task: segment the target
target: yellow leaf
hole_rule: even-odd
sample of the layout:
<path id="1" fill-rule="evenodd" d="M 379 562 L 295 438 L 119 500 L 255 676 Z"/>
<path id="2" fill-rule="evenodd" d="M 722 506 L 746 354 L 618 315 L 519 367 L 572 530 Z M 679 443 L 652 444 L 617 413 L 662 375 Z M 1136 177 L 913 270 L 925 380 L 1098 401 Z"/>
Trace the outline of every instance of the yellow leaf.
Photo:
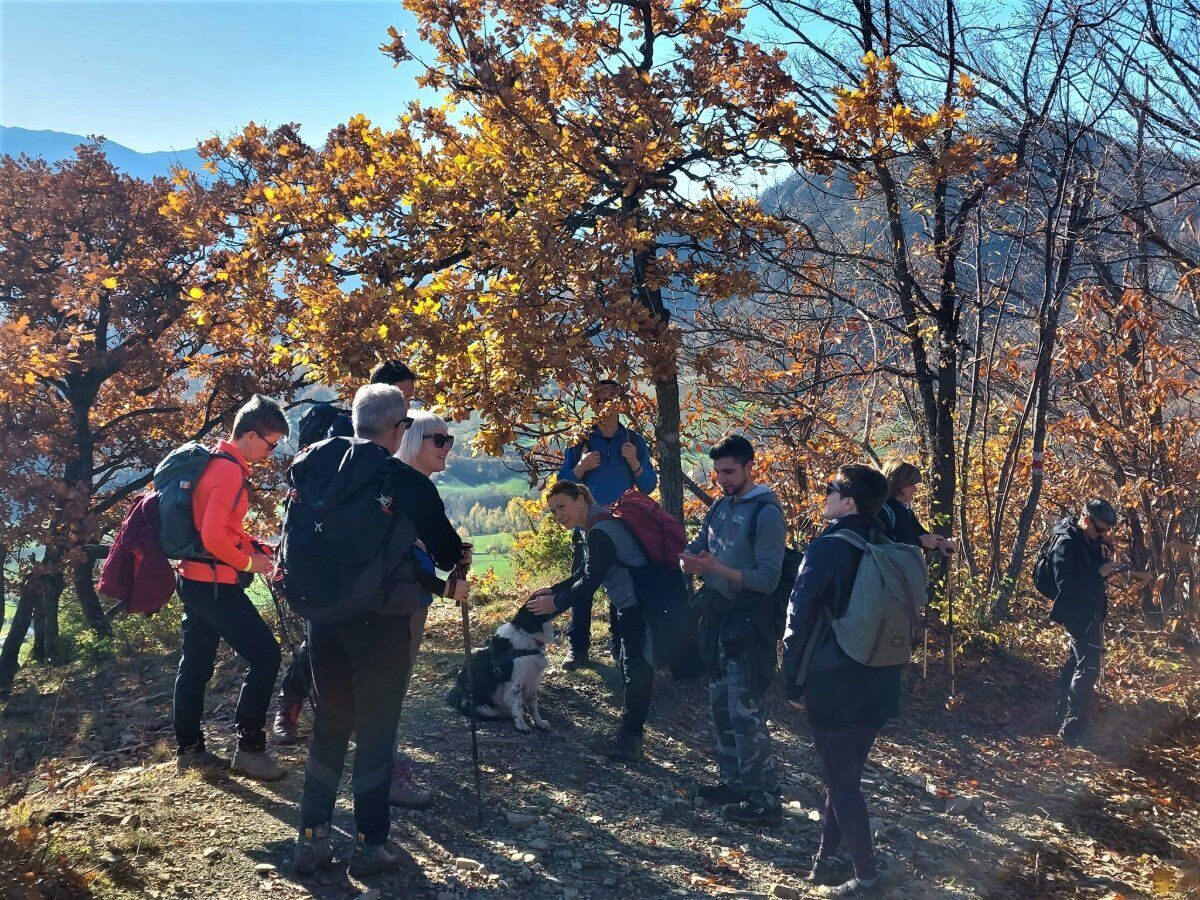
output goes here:
<path id="1" fill-rule="evenodd" d="M 265 187 L 263 190 L 263 194 L 266 200 L 269 202 L 273 200 L 275 196 L 275 192 L 273 188 L 269 187 Z"/>
<path id="2" fill-rule="evenodd" d="M 109 290 L 114 290 L 117 286 L 117 280 L 115 276 L 110 276 L 102 281 L 102 285 Z"/>
<path id="3" fill-rule="evenodd" d="M 1151 870 L 1150 875 L 1155 893 L 1161 896 L 1169 896 L 1174 893 L 1176 885 L 1176 873 L 1172 869 L 1165 867 L 1156 867 Z"/>
<path id="4" fill-rule="evenodd" d="M 189 291 L 189 296 L 193 299 L 198 300 L 204 298 L 204 291 L 199 287 L 192 287 Z"/>

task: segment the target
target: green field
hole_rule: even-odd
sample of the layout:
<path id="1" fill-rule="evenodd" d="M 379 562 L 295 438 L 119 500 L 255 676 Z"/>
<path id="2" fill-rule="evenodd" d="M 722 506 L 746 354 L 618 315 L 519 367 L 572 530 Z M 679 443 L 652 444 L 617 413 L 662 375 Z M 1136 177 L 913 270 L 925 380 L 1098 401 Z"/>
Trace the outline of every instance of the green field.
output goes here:
<path id="1" fill-rule="evenodd" d="M 507 533 L 493 533 L 481 535 L 472 535 L 470 539 L 475 548 L 472 570 L 472 574 L 481 575 L 492 569 L 503 579 L 511 576 L 514 568 L 510 554 L 514 535 Z M 488 549 L 494 549 L 500 552 L 492 553 L 482 552 Z"/>

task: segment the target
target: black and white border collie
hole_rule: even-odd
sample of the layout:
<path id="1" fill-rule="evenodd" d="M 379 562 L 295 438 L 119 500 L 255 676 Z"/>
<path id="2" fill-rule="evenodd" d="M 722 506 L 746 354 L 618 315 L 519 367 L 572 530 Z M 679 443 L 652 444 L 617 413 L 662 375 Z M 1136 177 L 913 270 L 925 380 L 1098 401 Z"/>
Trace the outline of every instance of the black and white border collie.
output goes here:
<path id="1" fill-rule="evenodd" d="M 469 703 L 473 702 L 478 715 L 485 718 L 511 719 L 517 730 L 528 734 L 530 727 L 526 720 L 527 713 L 534 727 L 548 731 L 551 725 L 539 715 L 537 692 L 548 665 L 546 647 L 555 640 L 555 627 L 552 621 L 553 615 L 537 615 L 523 605 L 512 620 L 499 628 L 486 646 L 472 652 L 470 662 L 473 697 L 469 697 L 468 678 L 465 668 L 458 672 L 454 686 L 446 697 L 447 703 L 464 714 L 471 714 Z"/>

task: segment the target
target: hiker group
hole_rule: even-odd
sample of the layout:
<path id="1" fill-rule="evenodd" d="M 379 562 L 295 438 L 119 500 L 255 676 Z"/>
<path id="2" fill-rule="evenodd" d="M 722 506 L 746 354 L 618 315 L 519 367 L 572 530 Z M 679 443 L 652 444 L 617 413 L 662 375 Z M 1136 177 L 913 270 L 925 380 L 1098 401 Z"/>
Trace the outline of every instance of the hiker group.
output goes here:
<path id="1" fill-rule="evenodd" d="M 437 596 L 467 606 L 471 552 L 448 519 L 433 476 L 444 470 L 455 440 L 443 418 L 409 408 L 417 377 L 401 362 L 379 365 L 346 410 L 317 403 L 300 421 L 297 456 L 290 467 L 281 538 L 275 545 L 246 533 L 251 466 L 268 458 L 291 430 L 282 408 L 258 395 L 238 411 L 229 436 L 211 448 L 191 443 L 171 453 L 155 471 L 154 490 L 132 508 L 105 563 L 100 588 L 135 611 L 152 612 L 175 589 L 183 603 L 182 650 L 173 699 L 178 770 L 226 770 L 269 782 L 286 774 L 267 749 L 268 712 L 282 660 L 279 642 L 246 592 L 256 575 L 268 577 L 271 591 L 305 626 L 283 680 L 272 734 L 278 743 L 297 742 L 300 712 L 311 701 L 313 713 L 293 869 L 301 877 L 333 864 L 331 818 L 349 744 L 355 738 L 353 789 L 357 838 L 350 871 L 366 876 L 395 869 L 403 857 L 389 836 L 391 805 L 426 809 L 434 795 L 417 783 L 396 735 L 429 608 Z M 571 611 L 565 671 L 590 665 L 592 605 L 600 587 L 608 597 L 612 654 L 621 674 L 621 719 L 613 732 L 598 736 L 594 749 L 617 761 L 639 760 L 659 669 L 682 681 L 705 676 L 717 750 L 718 778 L 697 791 L 729 821 L 766 828 L 782 821 L 780 781 L 769 729 L 768 688 L 781 669 L 785 702 L 806 711 L 827 794 L 812 879 L 834 896 L 859 896 L 876 889 L 877 869 L 860 778 L 879 730 L 900 711 L 902 671 L 919 636 L 927 595 L 926 551 L 953 556 L 956 542 L 925 530 L 910 508 L 922 473 L 908 462 L 842 465 L 824 488 L 824 529 L 801 553 L 789 547 L 787 518 L 775 492 L 757 481 L 754 446 L 742 435 L 727 436 L 708 451 L 719 491 L 693 538 L 650 498 L 657 476 L 644 439 L 621 422 L 622 385 L 605 380 L 592 393 L 597 420 L 579 444 L 569 448 L 545 501 L 556 524 L 572 531 L 572 570 L 564 580 L 534 590 L 523 606 L 542 619 Z M 1059 681 L 1059 734 L 1068 744 L 1082 740 L 1103 651 L 1106 579 L 1125 568 L 1111 561 L 1117 513 L 1099 498 L 1058 524 L 1037 555 L 1034 584 L 1052 600 L 1051 618 L 1066 628 L 1070 647 Z M 204 699 L 221 639 L 249 665 L 234 714 L 238 745 L 231 762 L 207 749 L 202 725 Z"/>

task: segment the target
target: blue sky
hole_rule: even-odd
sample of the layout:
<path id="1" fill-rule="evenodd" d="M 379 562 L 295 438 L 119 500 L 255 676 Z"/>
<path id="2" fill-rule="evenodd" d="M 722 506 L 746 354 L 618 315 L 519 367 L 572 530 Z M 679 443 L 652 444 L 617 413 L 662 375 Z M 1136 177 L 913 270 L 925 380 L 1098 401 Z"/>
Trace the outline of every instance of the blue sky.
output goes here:
<path id="1" fill-rule="evenodd" d="M 306 141 L 319 144 L 329 129 L 357 112 L 388 125 L 416 93 L 414 64 L 396 68 L 378 49 L 390 24 L 410 32 L 409 46 L 415 45 L 413 20 L 398 0 L 163 0 L 58 2 L 54 0 L 0 0 L 0 125 L 101 135 L 139 151 L 183 149 L 214 133 L 228 133 L 252 120 L 271 125 L 300 121 Z"/>

